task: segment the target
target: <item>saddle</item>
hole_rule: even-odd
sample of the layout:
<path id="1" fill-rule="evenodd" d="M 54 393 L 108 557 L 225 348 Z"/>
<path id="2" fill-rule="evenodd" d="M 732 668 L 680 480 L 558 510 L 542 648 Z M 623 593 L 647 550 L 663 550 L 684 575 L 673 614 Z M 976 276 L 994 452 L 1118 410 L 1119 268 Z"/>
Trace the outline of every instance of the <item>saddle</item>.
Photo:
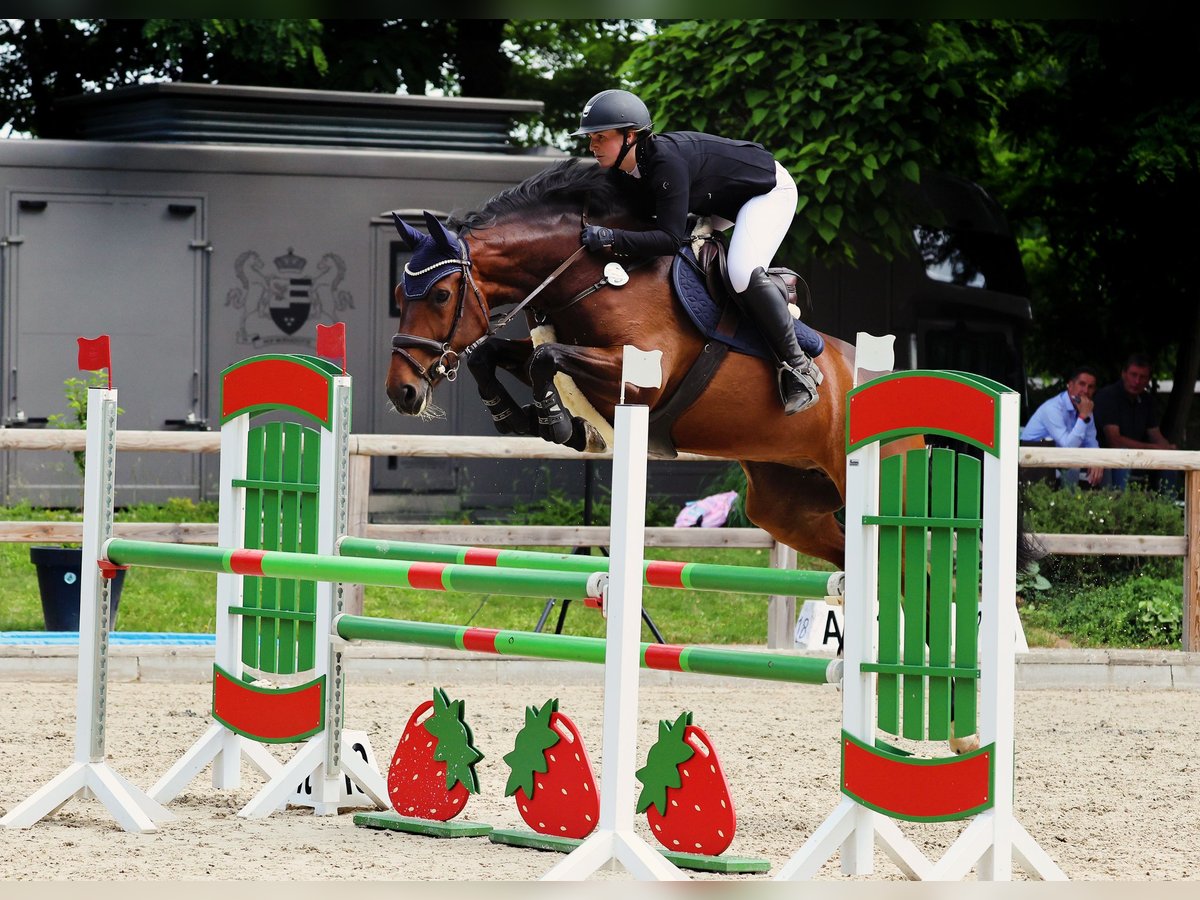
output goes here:
<path id="1" fill-rule="evenodd" d="M 674 294 L 694 324 L 707 340 L 703 349 L 672 395 L 649 415 L 649 451 L 656 458 L 675 458 L 678 454 L 669 435 L 673 425 L 701 396 L 730 349 L 767 360 L 774 365 L 774 358 L 767 344 L 753 324 L 739 312 L 734 291 L 728 280 L 727 248 L 722 236 L 709 228 L 702 218 L 693 231 L 693 240 L 676 254 L 671 267 L 670 280 Z M 798 274 L 787 268 L 773 267 L 767 270 L 768 277 L 785 292 L 790 303 L 798 306 L 799 286 L 803 285 L 804 306 L 811 310 L 811 299 L 807 285 Z M 795 328 L 799 344 L 811 358 L 818 356 L 824 349 L 823 337 L 797 318 Z"/>
<path id="2" fill-rule="evenodd" d="M 736 294 L 729 281 L 727 261 L 727 248 L 721 234 L 701 234 L 679 251 L 673 261 L 670 279 L 675 295 L 697 328 L 706 338 L 715 339 L 742 353 L 773 361 L 773 357 L 767 344 L 751 321 L 742 314 L 738 306 Z M 794 314 L 801 315 L 798 300 L 802 284 L 804 306 L 811 312 L 811 300 L 807 285 L 798 274 L 787 268 L 773 267 L 767 270 L 768 277 L 787 296 L 789 304 L 796 307 Z M 793 326 L 800 346 L 811 357 L 818 357 L 824 350 L 824 338 L 797 317 Z"/>
<path id="3" fill-rule="evenodd" d="M 691 248 L 693 260 L 703 278 L 710 296 L 717 305 L 723 307 L 734 300 L 735 293 L 729 280 L 726 243 L 722 233 L 713 231 L 701 219 L 692 234 Z M 787 298 L 789 305 L 796 306 L 802 316 L 804 311 L 811 311 L 811 294 L 805 280 L 790 268 L 772 267 L 766 270 L 768 277 Z M 803 309 L 799 301 L 799 285 L 803 285 Z"/>

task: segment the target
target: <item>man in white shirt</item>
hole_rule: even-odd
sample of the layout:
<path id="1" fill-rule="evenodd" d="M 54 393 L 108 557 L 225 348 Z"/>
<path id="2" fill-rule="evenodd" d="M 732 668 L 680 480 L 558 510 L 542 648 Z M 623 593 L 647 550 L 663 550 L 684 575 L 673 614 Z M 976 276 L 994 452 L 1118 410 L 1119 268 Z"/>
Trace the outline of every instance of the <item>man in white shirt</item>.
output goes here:
<path id="1" fill-rule="evenodd" d="M 1058 448 L 1098 448 L 1096 425 L 1093 416 L 1093 398 L 1097 389 L 1098 377 L 1093 368 L 1081 365 L 1071 372 L 1065 390 L 1046 401 L 1035 411 L 1021 432 L 1021 441 L 1033 442 L 1051 439 Z M 1059 471 L 1059 477 L 1065 487 L 1071 488 L 1084 481 L 1091 487 L 1097 487 L 1103 479 L 1104 469 L 1090 466 L 1087 470 L 1071 469 Z"/>

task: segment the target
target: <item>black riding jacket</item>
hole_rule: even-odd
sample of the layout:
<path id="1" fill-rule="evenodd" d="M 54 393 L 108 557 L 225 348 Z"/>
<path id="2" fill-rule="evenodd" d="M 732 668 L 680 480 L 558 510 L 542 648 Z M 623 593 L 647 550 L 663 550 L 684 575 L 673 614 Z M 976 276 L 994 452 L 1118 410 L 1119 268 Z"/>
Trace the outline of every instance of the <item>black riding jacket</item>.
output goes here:
<path id="1" fill-rule="evenodd" d="M 716 215 L 732 222 L 748 199 L 770 192 L 776 186 L 777 178 L 774 157 L 760 144 L 748 141 L 736 141 L 700 132 L 669 132 L 650 136 L 637 142 L 636 159 L 640 178 L 613 168 L 608 173 L 638 213 L 652 219 L 654 227 L 646 231 L 614 230 L 613 252 L 622 256 L 672 256 L 687 239 L 687 217 L 690 212 L 701 216 Z"/>

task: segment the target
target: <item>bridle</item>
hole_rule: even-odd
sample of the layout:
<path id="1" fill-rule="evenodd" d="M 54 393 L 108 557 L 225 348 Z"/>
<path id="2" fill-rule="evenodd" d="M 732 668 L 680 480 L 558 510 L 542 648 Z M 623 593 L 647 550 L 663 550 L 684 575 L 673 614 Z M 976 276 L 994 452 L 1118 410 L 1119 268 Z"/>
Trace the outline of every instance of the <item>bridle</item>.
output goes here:
<path id="1" fill-rule="evenodd" d="M 441 341 L 399 332 L 392 337 L 391 352 L 399 355 L 407 361 L 418 375 L 432 385 L 437 378 L 444 377 L 449 381 L 455 381 L 460 363 L 475 345 L 465 348 L 462 354 L 453 350 L 452 343 L 458 328 L 466 313 L 468 283 L 484 318 L 488 320 L 488 311 L 471 271 L 471 262 L 466 241 L 459 237 L 460 255 L 456 258 L 447 258 L 418 271 L 411 270 L 406 262 L 404 269 L 405 275 L 416 277 L 449 265 L 455 266 L 462 274 L 454 317 L 448 335 Z M 405 348 L 418 348 L 439 354 L 437 360 L 428 368 L 422 365 Z M 446 277 L 442 276 L 429 290 Z"/>
<path id="2" fill-rule="evenodd" d="M 448 381 L 454 381 L 457 377 L 459 365 L 481 344 L 505 327 L 536 297 L 574 263 L 586 248 L 582 245 L 559 265 L 530 293 L 506 315 L 493 322 L 471 271 L 472 263 L 466 241 L 461 232 L 457 235 L 460 251 L 458 257 L 444 259 L 417 271 L 410 270 L 407 263 L 404 268 L 405 275 L 416 277 L 446 266 L 455 266 L 462 275 L 454 318 L 447 336 L 440 341 L 412 334 L 396 333 L 391 340 L 391 353 L 399 355 L 407 361 L 418 375 L 432 386 L 437 379 L 443 377 Z M 453 349 L 452 344 L 458 328 L 466 315 L 468 283 L 481 313 L 488 325 L 485 333 L 458 352 Z M 438 359 L 428 368 L 422 365 L 409 353 L 407 348 L 421 349 L 439 354 Z M 568 302 L 572 303 L 606 283 L 603 280 Z M 581 216 L 581 227 L 588 225 L 586 203 Z M 434 285 L 448 276 L 444 275 Z"/>

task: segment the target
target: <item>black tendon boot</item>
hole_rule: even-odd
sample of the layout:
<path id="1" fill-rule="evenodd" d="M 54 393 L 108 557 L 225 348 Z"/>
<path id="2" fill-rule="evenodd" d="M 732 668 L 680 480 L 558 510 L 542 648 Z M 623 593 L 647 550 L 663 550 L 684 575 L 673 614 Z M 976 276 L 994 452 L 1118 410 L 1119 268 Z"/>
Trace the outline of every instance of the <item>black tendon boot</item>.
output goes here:
<path id="1" fill-rule="evenodd" d="M 800 347 L 795 335 L 793 318 L 788 308 L 786 298 L 770 279 L 761 266 L 752 271 L 747 288 L 736 297 L 740 308 L 751 318 L 770 347 L 779 364 L 779 388 L 786 416 L 808 408 L 818 400 L 817 386 L 823 382 L 823 374 L 813 361 Z"/>
<path id="2" fill-rule="evenodd" d="M 558 444 L 565 444 L 571 439 L 574 429 L 570 414 L 563 408 L 558 391 L 551 385 L 541 398 L 535 396 L 534 404 L 539 435 L 545 440 Z"/>

